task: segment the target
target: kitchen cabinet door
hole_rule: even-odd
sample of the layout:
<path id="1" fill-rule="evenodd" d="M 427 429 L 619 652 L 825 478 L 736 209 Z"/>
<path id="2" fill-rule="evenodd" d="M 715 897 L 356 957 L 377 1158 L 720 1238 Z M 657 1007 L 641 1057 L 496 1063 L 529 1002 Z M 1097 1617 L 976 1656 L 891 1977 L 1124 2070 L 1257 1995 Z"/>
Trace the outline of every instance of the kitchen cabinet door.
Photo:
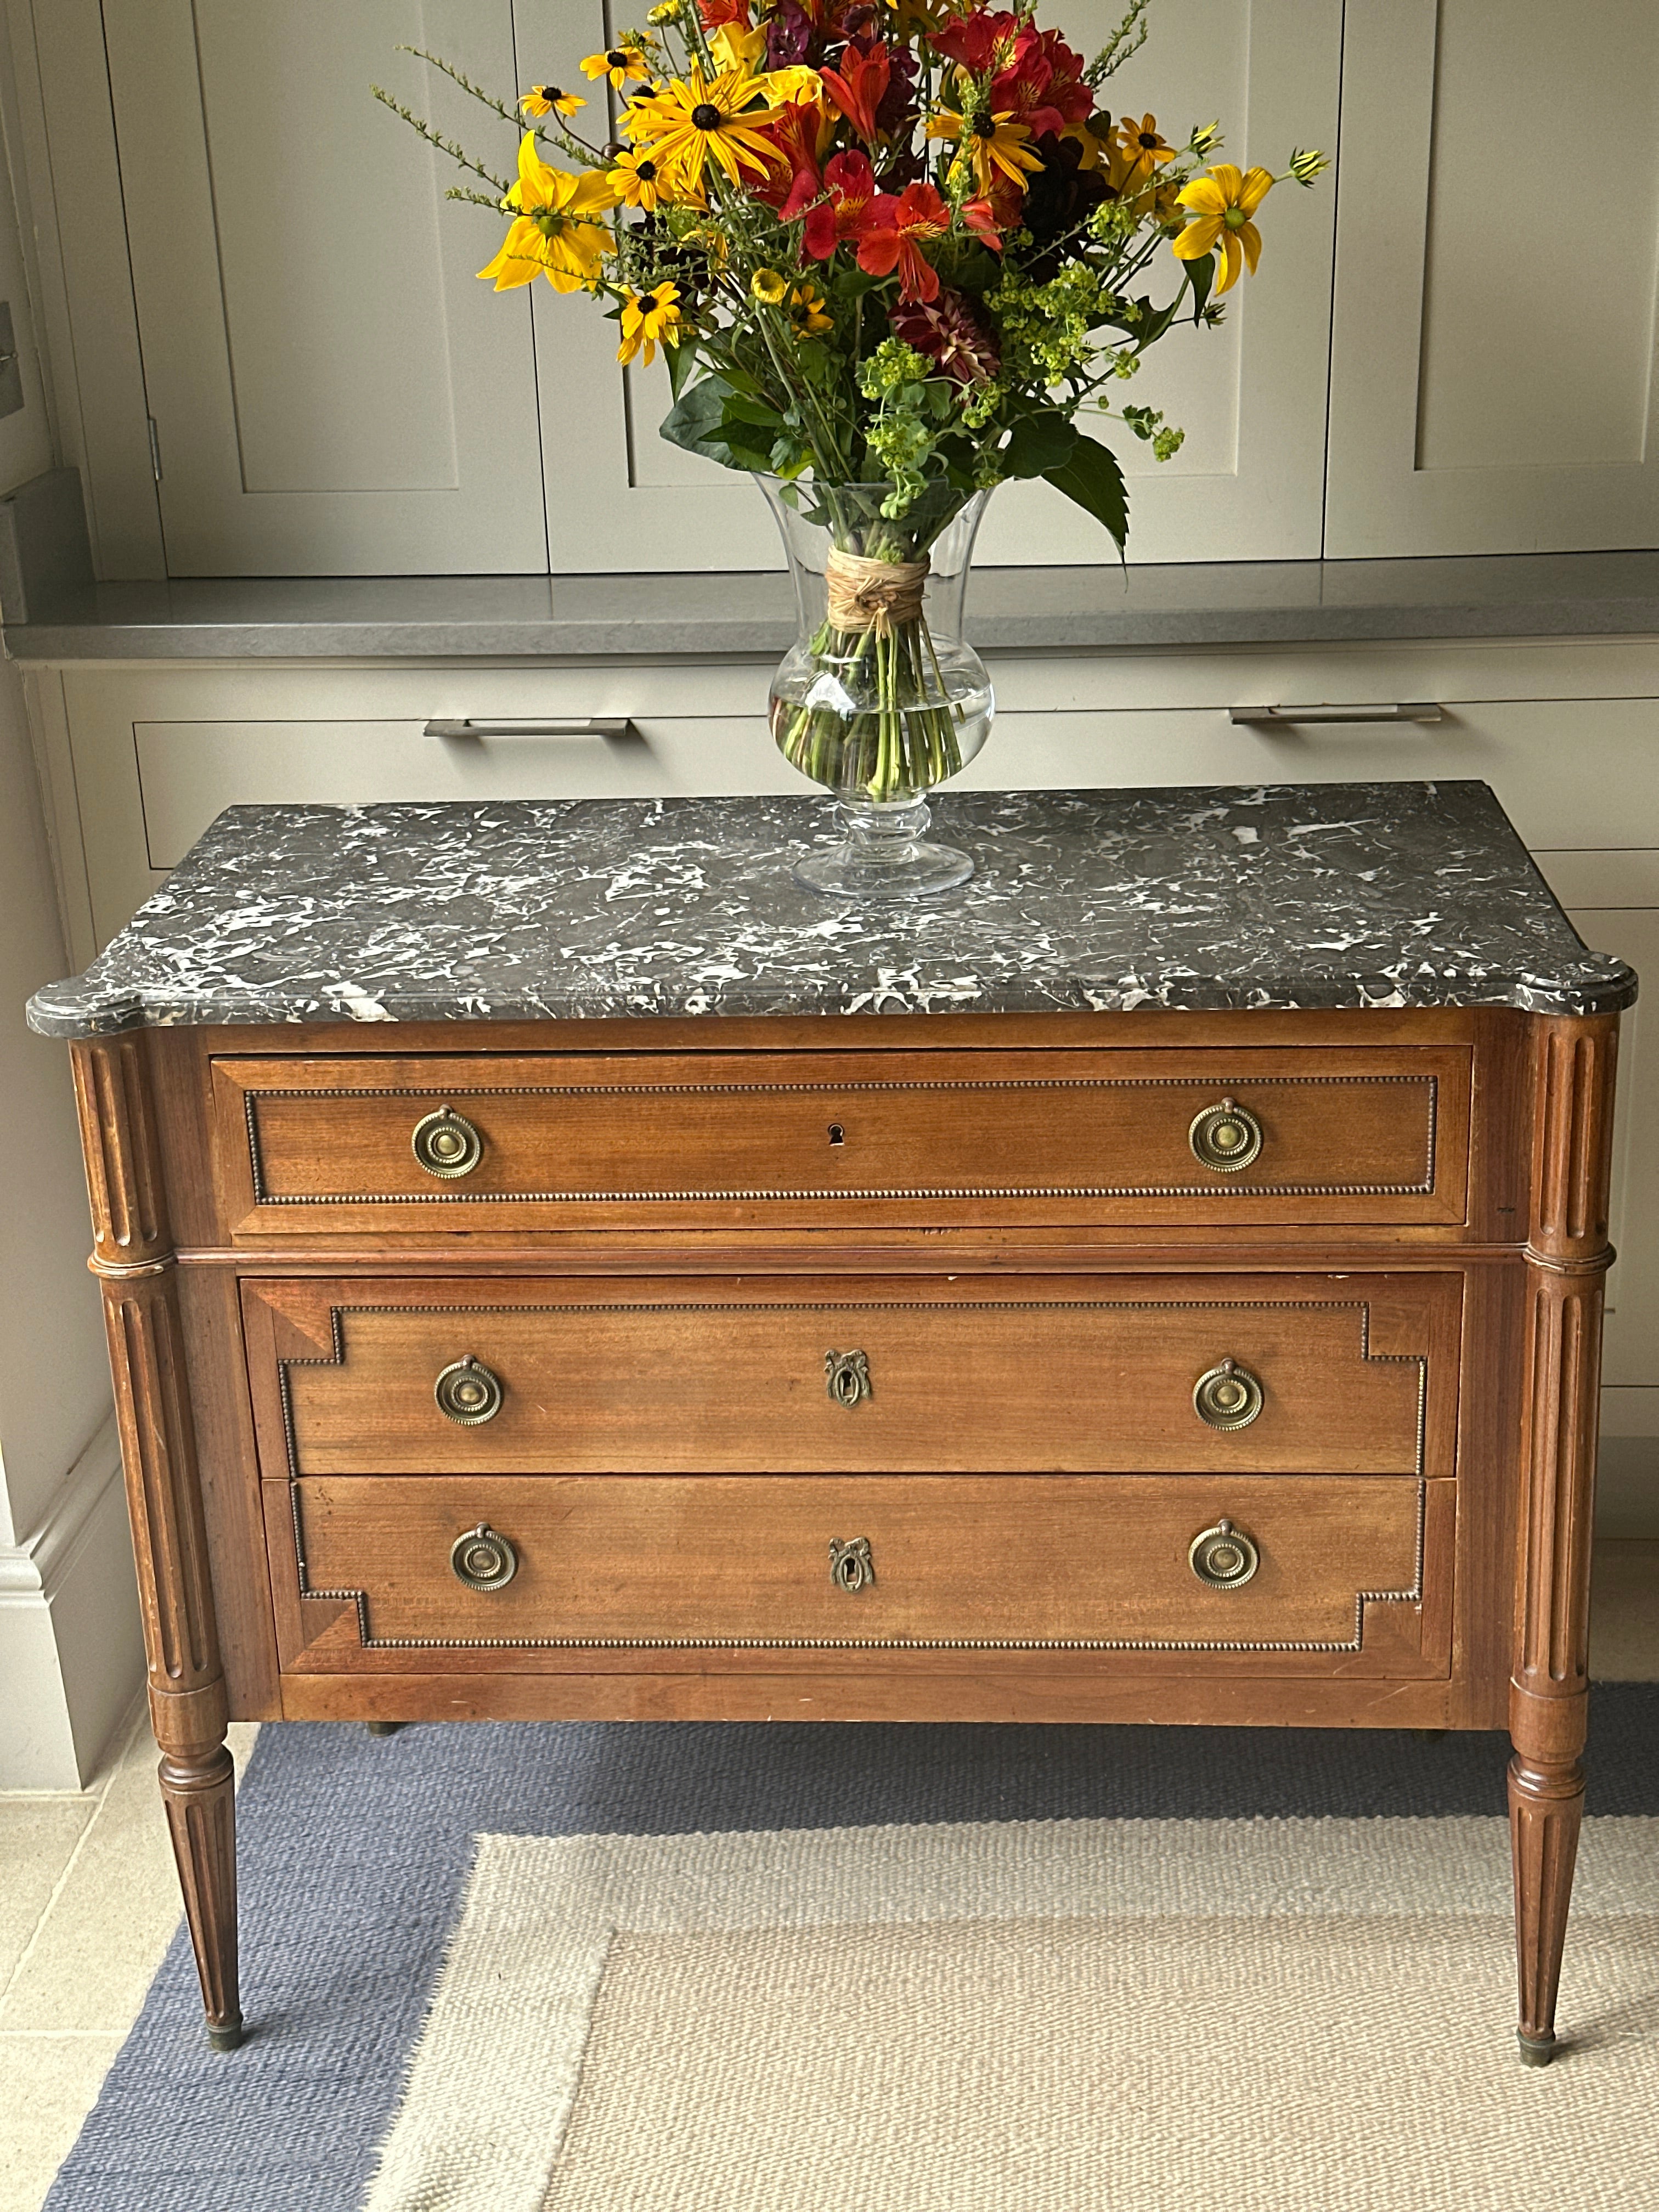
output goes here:
<path id="1" fill-rule="evenodd" d="M 1132 560 L 1153 562 L 1317 557 L 1321 532 L 1334 188 L 1329 178 L 1311 192 L 1280 185 L 1261 212 L 1265 246 L 1259 276 L 1231 293 L 1223 328 L 1172 330 L 1114 398 L 1164 408 L 1188 434 L 1177 458 L 1162 466 L 1121 424 L 1100 424 L 1130 477 Z M 538 288 L 535 311 L 544 421 L 550 564 L 554 572 L 737 569 L 781 566 L 774 528 L 752 484 L 662 441 L 657 429 L 670 401 L 664 365 L 618 375 L 614 325 L 594 313 L 591 303 Z M 1339 0 L 1158 0 L 1147 43 L 1102 94 L 1114 113 L 1152 110 L 1177 142 L 1194 123 L 1220 116 L 1230 128 L 1225 158 L 1279 166 L 1295 145 L 1334 145 L 1342 12 Z M 979 545 L 984 562 L 1116 565 L 1116 550 L 1100 526 L 1044 483 L 1005 486 L 993 503 Z M 520 51 L 527 81 L 544 71 L 566 82 L 605 35 L 603 0 L 515 0 Z M 1042 11 L 1079 49 L 1094 53 L 1118 25 L 1123 0 L 1065 0 Z M 1180 272 L 1172 257 L 1159 252 L 1153 295 L 1172 294 Z"/>
<path id="2" fill-rule="evenodd" d="M 1659 386 L 1654 379 L 1655 281 L 1659 253 L 1659 12 L 1650 0 L 1370 0 L 1347 9 L 1332 364 L 1327 556 L 1340 557 L 1611 549 L 1659 544 Z"/>
<path id="3" fill-rule="evenodd" d="M 545 530 L 530 308 L 523 293 L 498 298 L 474 276 L 498 243 L 500 220 L 443 198 L 463 174 L 369 96 L 374 82 L 460 141 L 511 154 L 512 133 L 398 44 L 430 47 L 511 97 L 517 81 L 510 0 L 279 0 L 263 7 L 236 0 L 106 0 L 104 14 L 146 388 L 155 432 L 168 569 L 173 575 L 538 571 L 545 566 Z"/>

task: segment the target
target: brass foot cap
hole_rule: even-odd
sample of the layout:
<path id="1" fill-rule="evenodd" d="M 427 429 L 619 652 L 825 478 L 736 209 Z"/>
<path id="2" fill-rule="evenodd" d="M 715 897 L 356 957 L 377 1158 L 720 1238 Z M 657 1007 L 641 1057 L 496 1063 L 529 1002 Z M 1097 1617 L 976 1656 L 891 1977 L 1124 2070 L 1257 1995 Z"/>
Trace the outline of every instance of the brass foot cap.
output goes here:
<path id="1" fill-rule="evenodd" d="M 389 1736 L 398 1733 L 405 1724 L 393 1721 L 371 1721 L 364 1723 L 366 1731 L 373 1736 Z"/>
<path id="2" fill-rule="evenodd" d="M 1542 2037 L 1531 2037 L 1517 2030 L 1517 2041 L 1520 2058 L 1523 2063 L 1533 2066 L 1546 2066 L 1551 2063 L 1556 2050 L 1556 2039 L 1553 2032 Z"/>
<path id="3" fill-rule="evenodd" d="M 210 2023 L 207 2027 L 207 2036 L 211 2048 L 216 2052 L 228 2052 L 238 2049 L 245 2039 L 245 2028 L 240 2018 L 235 2022 L 220 2026 Z"/>

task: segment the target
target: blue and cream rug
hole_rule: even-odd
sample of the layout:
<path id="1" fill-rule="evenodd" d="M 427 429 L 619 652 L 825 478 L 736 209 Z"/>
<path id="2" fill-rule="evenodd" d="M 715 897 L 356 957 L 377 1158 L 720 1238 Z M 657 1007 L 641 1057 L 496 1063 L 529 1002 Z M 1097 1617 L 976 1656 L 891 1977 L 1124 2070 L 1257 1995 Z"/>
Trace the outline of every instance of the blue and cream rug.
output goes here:
<path id="1" fill-rule="evenodd" d="M 1096 1728 L 679 1725 L 415 1728 L 383 1740 L 343 1724 L 266 1729 L 240 1796 L 246 2046 L 229 2057 L 206 2051 L 193 1971 L 180 1937 L 48 2202 L 48 2212 L 1510 2212 L 1539 2197 L 1558 2212 L 1659 2209 L 1659 1685 L 1612 1684 L 1595 1692 L 1591 1790 L 1562 1999 L 1563 2055 L 1540 2071 L 1515 2060 L 1503 1738 Z"/>

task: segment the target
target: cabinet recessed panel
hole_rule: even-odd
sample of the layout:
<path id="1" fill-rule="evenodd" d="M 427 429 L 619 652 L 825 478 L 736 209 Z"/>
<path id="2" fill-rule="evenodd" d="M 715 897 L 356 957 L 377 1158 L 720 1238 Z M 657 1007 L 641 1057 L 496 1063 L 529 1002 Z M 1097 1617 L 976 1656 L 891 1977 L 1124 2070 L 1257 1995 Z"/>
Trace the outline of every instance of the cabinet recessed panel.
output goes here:
<path id="1" fill-rule="evenodd" d="M 1654 341 L 1654 235 L 1659 216 L 1659 23 L 1646 0 L 1594 0 L 1568 10 L 1545 5 L 1494 10 L 1487 0 L 1439 0 L 1416 463 L 1419 469 L 1640 465 L 1646 452 Z M 1494 182 L 1513 161 L 1518 117 L 1553 117 L 1551 127 L 1594 157 L 1546 163 L 1511 241 L 1524 258 L 1524 283 L 1510 252 L 1498 250 L 1487 219 Z"/>
<path id="2" fill-rule="evenodd" d="M 284 6 L 251 9 L 234 0 L 196 0 L 194 17 L 242 484 L 246 493 L 454 489 L 458 481 L 453 368 L 445 343 L 441 222 L 456 219 L 441 198 L 445 179 L 416 134 L 364 104 L 368 83 L 408 72 L 397 45 L 421 43 L 425 11 L 416 0 L 358 0 L 344 11 L 324 0 L 285 0 Z M 375 252 L 365 238 L 369 206 L 396 235 L 395 252 Z M 372 163 L 373 201 L 364 195 Z"/>
<path id="3" fill-rule="evenodd" d="M 1653 434 L 1656 233 L 1659 228 L 1659 15 L 1642 0 L 1590 0 L 1565 10 L 1534 0 L 1371 0 L 1346 11 L 1343 72 L 1342 160 L 1332 332 L 1329 476 L 1325 551 L 1330 558 L 1650 548 L 1659 526 L 1659 464 Z M 1541 132 L 1561 157 L 1530 165 L 1516 149 L 1528 131 Z"/>
<path id="4" fill-rule="evenodd" d="M 373 83 L 509 176 L 514 132 L 404 46 L 429 47 L 509 96 L 517 83 L 510 0 L 362 0 L 347 9 L 313 0 L 252 9 L 233 0 L 153 0 L 106 12 L 109 57 L 148 398 L 155 422 L 168 570 L 175 575 L 540 570 L 546 550 L 530 311 L 523 295 L 496 297 L 474 274 L 499 243 L 499 215 L 447 202 L 447 189 L 470 178 L 371 96 Z"/>

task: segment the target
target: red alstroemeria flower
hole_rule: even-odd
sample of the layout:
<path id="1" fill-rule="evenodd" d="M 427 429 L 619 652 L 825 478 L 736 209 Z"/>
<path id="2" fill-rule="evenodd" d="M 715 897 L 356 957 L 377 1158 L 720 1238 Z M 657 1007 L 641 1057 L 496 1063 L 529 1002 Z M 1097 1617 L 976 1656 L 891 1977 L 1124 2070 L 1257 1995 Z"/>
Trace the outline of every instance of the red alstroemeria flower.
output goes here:
<path id="1" fill-rule="evenodd" d="M 898 270 L 900 303 L 929 302 L 936 299 L 941 288 L 939 275 L 920 251 L 920 241 L 945 235 L 949 230 L 949 210 L 937 190 L 927 182 L 910 184 L 896 200 L 884 194 L 873 203 L 857 252 L 858 265 L 868 274 L 884 276 Z"/>
<path id="2" fill-rule="evenodd" d="M 887 91 L 891 70 L 887 46 L 877 42 L 866 53 L 849 46 L 844 52 L 841 71 L 825 67 L 819 75 L 836 106 L 866 143 L 873 144 L 879 135 L 875 113 Z"/>
<path id="3" fill-rule="evenodd" d="M 868 225 L 871 209 L 877 198 L 873 169 L 867 156 L 855 149 L 836 155 L 824 167 L 823 183 L 831 197 L 811 208 L 805 219 L 802 240 L 805 252 L 818 261 L 829 260 L 842 240 L 861 238 Z"/>
<path id="4" fill-rule="evenodd" d="M 780 165 L 747 186 L 752 196 L 775 208 L 782 220 L 792 221 L 823 195 L 824 185 L 820 158 L 822 145 L 829 133 L 816 102 L 790 102 L 780 108 L 777 120 L 763 134 L 778 151 Z"/>
<path id="5" fill-rule="evenodd" d="M 961 212 L 967 227 L 986 245 L 1000 253 L 1003 251 L 1002 240 L 991 201 L 985 198 L 976 198 L 963 203 Z"/>
<path id="6" fill-rule="evenodd" d="M 1029 127 L 1033 136 L 1060 135 L 1070 123 L 1079 122 L 1091 111 L 1093 94 L 1083 80 L 1084 58 L 1066 46 L 1061 33 L 1054 30 L 1039 32 L 1028 25 L 1018 35 L 1012 59 L 993 81 L 990 102 L 994 111 L 1007 110 Z"/>
<path id="7" fill-rule="evenodd" d="M 981 9 L 928 33 L 929 42 L 936 52 L 979 76 L 989 70 L 1018 28 L 1018 18 L 1009 11 L 991 13 Z"/>
<path id="8" fill-rule="evenodd" d="M 1062 33 L 1052 29 L 1027 34 L 1035 37 L 1051 70 L 1048 94 L 1049 101 L 1060 108 L 1068 125 L 1080 123 L 1093 110 L 1094 93 L 1085 80 L 1085 58 L 1066 45 Z"/>
<path id="9" fill-rule="evenodd" d="M 704 30 L 709 33 L 729 25 L 744 30 L 750 27 L 749 0 L 698 0 L 698 9 Z"/>

